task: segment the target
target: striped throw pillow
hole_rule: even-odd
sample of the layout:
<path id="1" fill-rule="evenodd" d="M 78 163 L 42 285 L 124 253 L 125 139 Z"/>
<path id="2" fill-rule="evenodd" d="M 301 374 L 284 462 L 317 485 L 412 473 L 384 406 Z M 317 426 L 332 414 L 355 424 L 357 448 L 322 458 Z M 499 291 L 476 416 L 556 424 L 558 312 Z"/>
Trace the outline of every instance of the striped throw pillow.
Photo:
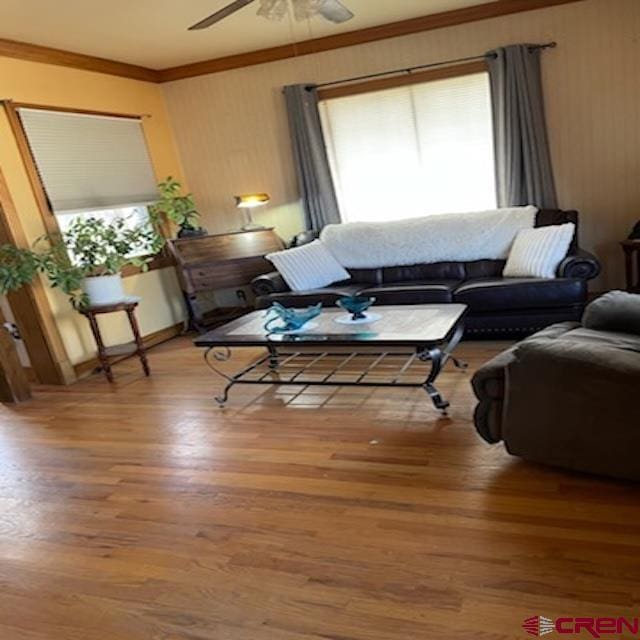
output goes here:
<path id="1" fill-rule="evenodd" d="M 567 223 L 560 225 L 555 225 L 522 230 L 518 233 L 510 251 L 508 259 L 503 272 L 503 277 L 518 277 L 555 278 L 557 270 L 562 260 L 566 257 L 575 232 L 575 223 Z"/>
<path id="2" fill-rule="evenodd" d="M 311 243 L 294 248 L 269 254 L 266 257 L 276 268 L 292 291 L 304 291 L 323 288 L 333 283 L 349 279 L 350 275 L 321 241 L 316 240 Z"/>

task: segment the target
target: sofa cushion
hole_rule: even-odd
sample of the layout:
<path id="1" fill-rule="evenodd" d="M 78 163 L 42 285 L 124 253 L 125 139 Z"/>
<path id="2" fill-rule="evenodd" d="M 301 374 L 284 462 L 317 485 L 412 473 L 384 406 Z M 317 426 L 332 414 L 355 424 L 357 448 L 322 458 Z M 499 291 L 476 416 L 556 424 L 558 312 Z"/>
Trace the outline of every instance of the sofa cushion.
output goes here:
<path id="1" fill-rule="evenodd" d="M 555 278 L 559 266 L 566 257 L 575 232 L 575 226 L 572 222 L 561 225 L 555 225 L 531 229 L 526 229 L 519 232 L 513 244 L 502 275 L 508 277 L 522 277 Z"/>
<path id="2" fill-rule="evenodd" d="M 476 261 L 464 263 L 465 271 L 465 280 L 473 280 L 481 278 L 497 278 L 502 277 L 503 270 L 506 263 L 506 260 L 479 260 L 481 261 Z"/>
<path id="3" fill-rule="evenodd" d="M 575 253 L 578 248 L 578 212 L 574 210 L 541 209 L 536 213 L 535 227 L 540 227 L 554 225 L 559 225 L 571 222 L 576 225 L 576 231 L 569 249 L 569 253 Z"/>
<path id="4" fill-rule="evenodd" d="M 363 285 L 348 284 L 328 288 L 318 289 L 300 292 L 292 292 L 290 291 L 271 294 L 267 296 L 259 296 L 256 300 L 256 308 L 269 308 L 275 301 L 286 307 L 290 307 L 301 308 L 322 302 L 325 307 L 332 307 L 340 297 L 356 295 Z"/>
<path id="5" fill-rule="evenodd" d="M 297 247 L 270 253 L 266 255 L 266 259 L 272 262 L 287 284 L 293 291 L 304 291 L 328 286 L 334 283 L 348 280 L 350 275 L 331 253 L 325 245 L 318 240 Z"/>
<path id="6" fill-rule="evenodd" d="M 460 303 L 467 304 L 472 312 L 505 311 L 519 309 L 528 309 L 558 307 L 563 307 L 582 304 L 586 300 L 587 290 L 585 281 L 576 279 L 491 278 L 465 282 L 454 291 L 454 301 Z"/>
<path id="7" fill-rule="evenodd" d="M 585 345 L 596 344 L 603 347 L 607 347 L 640 353 L 640 335 L 632 333 L 625 333 L 614 331 L 607 331 L 590 329 L 582 326 L 579 326 L 563 335 L 563 339 L 581 343 Z M 543 335 L 536 333 L 536 337 Z"/>
<path id="8" fill-rule="evenodd" d="M 583 321 L 585 327 L 598 330 L 640 334 L 640 295 L 628 293 L 623 291 L 611 291 L 590 303 L 585 310 Z"/>
<path id="9" fill-rule="evenodd" d="M 454 280 L 461 281 L 466 279 L 465 263 L 461 262 L 440 262 L 442 263 L 424 264 L 420 264 L 405 266 L 386 267 L 382 269 L 382 282 L 379 284 L 392 285 L 399 283 L 407 283 L 415 281 L 422 282 L 436 280 Z M 501 271 L 496 274 L 500 275 Z"/>
<path id="10" fill-rule="evenodd" d="M 382 284 L 383 280 L 382 269 L 378 268 L 376 269 L 347 269 L 351 277 L 351 281 L 354 283 L 359 283 L 364 286 L 365 285 L 373 286 Z"/>
<path id="11" fill-rule="evenodd" d="M 359 295 L 376 297 L 376 304 L 383 305 L 424 304 L 453 303 L 453 290 L 462 282 L 459 280 L 428 280 L 424 281 L 415 281 L 391 283 L 381 286 L 364 288 L 359 291 Z"/>

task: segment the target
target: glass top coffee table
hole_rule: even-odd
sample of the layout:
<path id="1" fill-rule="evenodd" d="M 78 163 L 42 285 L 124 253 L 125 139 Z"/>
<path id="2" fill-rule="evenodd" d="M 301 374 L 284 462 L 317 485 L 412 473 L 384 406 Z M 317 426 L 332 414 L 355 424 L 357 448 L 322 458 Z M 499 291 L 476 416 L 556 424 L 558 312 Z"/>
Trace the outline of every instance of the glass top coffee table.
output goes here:
<path id="1" fill-rule="evenodd" d="M 435 383 L 443 367 L 450 359 L 459 369 L 467 366 L 452 355 L 463 334 L 463 321 L 468 307 L 460 304 L 438 305 L 375 306 L 372 310 L 380 319 L 362 324 L 341 324 L 335 320 L 345 317 L 344 310 L 327 308 L 300 330 L 286 334 L 267 333 L 264 329 L 266 311 L 255 311 L 196 338 L 194 344 L 205 349 L 205 361 L 216 373 L 226 380 L 226 387 L 216 400 L 222 407 L 227 401 L 230 389 L 237 384 L 319 386 L 423 387 L 437 409 L 446 414 L 449 403 L 438 390 Z M 265 352 L 237 373 L 230 375 L 220 370 L 214 363 L 229 360 L 232 354 L 231 349 L 241 347 L 263 347 Z"/>

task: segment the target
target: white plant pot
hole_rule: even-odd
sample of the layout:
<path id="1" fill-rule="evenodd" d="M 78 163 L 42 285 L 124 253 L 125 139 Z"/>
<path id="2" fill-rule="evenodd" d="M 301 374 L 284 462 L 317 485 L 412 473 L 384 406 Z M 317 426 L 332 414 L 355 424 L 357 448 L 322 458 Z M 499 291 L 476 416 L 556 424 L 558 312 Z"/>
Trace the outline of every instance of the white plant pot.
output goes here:
<path id="1" fill-rule="evenodd" d="M 87 277 L 83 280 L 82 287 L 84 291 L 88 296 L 91 305 L 106 305 L 118 303 L 124 301 L 126 297 L 123 287 L 121 274 L 114 275 Z"/>

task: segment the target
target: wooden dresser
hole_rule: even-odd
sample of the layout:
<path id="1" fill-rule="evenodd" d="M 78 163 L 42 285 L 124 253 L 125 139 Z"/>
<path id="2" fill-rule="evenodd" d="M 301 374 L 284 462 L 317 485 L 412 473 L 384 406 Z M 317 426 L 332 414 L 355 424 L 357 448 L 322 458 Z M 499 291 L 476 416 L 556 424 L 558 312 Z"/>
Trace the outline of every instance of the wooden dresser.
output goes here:
<path id="1" fill-rule="evenodd" d="M 272 228 L 253 230 L 172 240 L 167 243 L 176 263 L 176 268 L 189 313 L 190 326 L 197 331 L 204 331 L 209 323 L 198 301 L 198 294 L 227 288 L 247 286 L 255 276 L 272 271 L 274 267 L 263 257 L 268 253 L 285 248 L 282 241 Z"/>

